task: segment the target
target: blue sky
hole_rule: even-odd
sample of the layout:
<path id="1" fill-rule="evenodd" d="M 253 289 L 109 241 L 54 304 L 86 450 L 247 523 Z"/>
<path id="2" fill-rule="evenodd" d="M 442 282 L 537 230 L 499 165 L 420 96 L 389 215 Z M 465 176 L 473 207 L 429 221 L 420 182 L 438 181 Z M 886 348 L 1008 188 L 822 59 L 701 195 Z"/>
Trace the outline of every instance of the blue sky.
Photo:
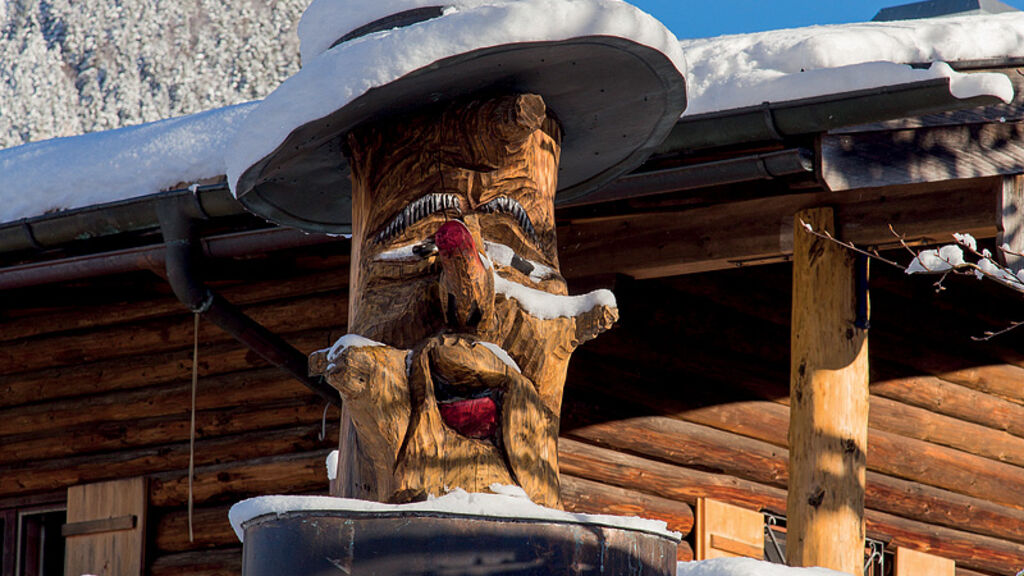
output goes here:
<path id="1" fill-rule="evenodd" d="M 869 21 L 881 8 L 907 3 L 912 0 L 674 0 L 628 0 L 632 3 L 660 19 L 680 38 L 694 38 L 813 25 Z M 1003 0 L 1003 2 L 1019 9 L 1024 9 L 1024 0 Z"/>

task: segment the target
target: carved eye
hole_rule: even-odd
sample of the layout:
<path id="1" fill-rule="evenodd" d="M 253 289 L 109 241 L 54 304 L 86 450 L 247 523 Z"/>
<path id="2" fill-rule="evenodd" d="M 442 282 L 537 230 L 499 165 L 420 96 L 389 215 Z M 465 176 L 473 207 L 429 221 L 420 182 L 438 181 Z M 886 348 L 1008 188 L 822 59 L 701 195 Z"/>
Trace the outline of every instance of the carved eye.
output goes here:
<path id="1" fill-rule="evenodd" d="M 530 218 L 526 211 L 519 202 L 514 199 L 503 196 L 494 199 L 480 207 L 480 211 L 488 213 L 502 213 L 510 215 L 516 222 L 523 232 L 533 241 L 537 240 L 535 229 Z"/>
<path id="2" fill-rule="evenodd" d="M 407 205 L 380 230 L 375 237 L 375 242 L 379 244 L 387 241 L 401 234 L 409 227 L 421 220 L 435 213 L 451 210 L 461 214 L 461 204 L 458 196 L 453 194 L 434 193 L 425 195 Z"/>

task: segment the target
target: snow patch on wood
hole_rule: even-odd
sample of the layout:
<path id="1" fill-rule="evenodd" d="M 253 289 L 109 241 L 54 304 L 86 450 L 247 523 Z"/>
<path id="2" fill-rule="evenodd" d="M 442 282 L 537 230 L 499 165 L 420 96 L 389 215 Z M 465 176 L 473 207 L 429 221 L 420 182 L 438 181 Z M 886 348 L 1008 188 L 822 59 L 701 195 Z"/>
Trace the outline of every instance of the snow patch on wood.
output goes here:
<path id="1" fill-rule="evenodd" d="M 569 318 L 578 316 L 599 306 L 617 307 L 616 299 L 611 291 L 604 289 L 597 290 L 583 295 L 573 296 L 566 296 L 554 294 L 531 288 L 503 278 L 495 273 L 495 292 L 503 295 L 508 298 L 516 300 L 525 311 L 536 318 L 543 320 L 565 317 Z"/>

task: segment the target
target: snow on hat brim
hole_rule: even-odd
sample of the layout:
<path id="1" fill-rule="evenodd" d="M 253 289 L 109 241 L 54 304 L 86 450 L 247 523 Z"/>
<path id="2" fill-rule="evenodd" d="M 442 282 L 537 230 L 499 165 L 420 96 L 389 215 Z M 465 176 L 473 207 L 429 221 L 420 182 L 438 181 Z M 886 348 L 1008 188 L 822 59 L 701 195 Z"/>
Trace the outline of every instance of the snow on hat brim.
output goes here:
<path id="1" fill-rule="evenodd" d="M 562 123 L 564 132 L 558 199 L 577 198 L 639 165 L 669 132 L 685 106 L 684 60 L 676 38 L 658 22 L 634 7 L 616 0 L 516 0 L 463 11 L 445 11 L 443 16 L 398 29 L 383 31 L 342 43 L 314 58 L 272 93 L 248 117 L 228 155 L 228 177 L 237 198 L 253 212 L 280 224 L 315 232 L 344 233 L 349 228 L 351 187 L 340 137 L 359 124 L 482 91 L 502 91 L 540 94 Z"/>

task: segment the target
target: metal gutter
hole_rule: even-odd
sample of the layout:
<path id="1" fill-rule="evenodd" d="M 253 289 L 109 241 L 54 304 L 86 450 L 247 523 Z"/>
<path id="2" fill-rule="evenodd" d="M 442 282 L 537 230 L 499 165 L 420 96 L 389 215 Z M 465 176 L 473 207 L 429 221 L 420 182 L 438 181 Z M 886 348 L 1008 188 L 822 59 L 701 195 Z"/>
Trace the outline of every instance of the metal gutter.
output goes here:
<path id="1" fill-rule="evenodd" d="M 681 167 L 633 174 L 620 178 L 607 186 L 575 202 L 558 203 L 558 207 L 568 207 L 635 198 L 666 193 L 761 180 L 768 180 L 788 175 L 814 173 L 814 153 L 802 147 L 774 152 L 751 155 L 717 161 L 689 165 Z"/>
<path id="2" fill-rule="evenodd" d="M 655 155 L 678 155 L 706 149 L 763 142 L 782 141 L 787 138 L 823 132 L 836 128 L 928 114 L 1003 103 L 997 97 L 987 96 L 959 99 L 951 95 L 947 77 L 918 82 L 774 103 L 766 102 L 761 105 L 683 117 L 656 151 Z"/>
<path id="3" fill-rule="evenodd" d="M 23 219 L 0 225 L 0 253 L 47 249 L 78 241 L 121 233 L 126 233 L 156 229 L 159 224 L 155 208 L 156 202 L 163 198 L 195 197 L 194 210 L 197 217 L 210 218 L 233 216 L 249 213 L 233 197 L 226 183 L 170 191 L 121 201 L 93 205 L 83 208 Z"/>
<path id="4" fill-rule="evenodd" d="M 166 266 L 166 251 L 163 244 L 160 244 L 48 261 L 34 262 L 0 269 L 0 290 L 19 289 L 54 282 L 70 281 L 141 270 L 163 271 Z M 293 229 L 281 228 L 271 228 L 260 230 L 209 237 L 197 241 L 202 253 L 209 258 L 232 258 L 258 253 L 338 242 L 341 238 L 318 234 L 307 234 Z"/>
<path id="5" fill-rule="evenodd" d="M 161 199 L 155 208 L 164 237 L 165 263 L 168 281 L 178 299 L 191 310 L 213 322 L 270 363 L 285 371 L 330 403 L 340 406 L 340 396 L 322 377 L 309 377 L 307 357 L 280 337 L 253 320 L 206 285 L 198 275 L 204 251 L 199 244 L 195 226 L 196 218 L 190 214 L 198 209 L 196 197 L 170 196 Z"/>

